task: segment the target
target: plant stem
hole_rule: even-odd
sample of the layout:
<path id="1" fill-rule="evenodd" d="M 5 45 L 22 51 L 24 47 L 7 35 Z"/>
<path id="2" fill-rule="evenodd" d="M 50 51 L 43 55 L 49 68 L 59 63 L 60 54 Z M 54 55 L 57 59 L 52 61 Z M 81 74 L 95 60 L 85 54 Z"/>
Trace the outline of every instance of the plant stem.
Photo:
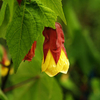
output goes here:
<path id="1" fill-rule="evenodd" d="M 33 77 L 29 79 L 15 85 L 7 88 L 3 90 L 4 93 L 12 90 L 22 86 L 27 83 L 31 81 L 36 80 L 40 78 L 40 76 L 35 76 L 37 77 Z"/>
<path id="2" fill-rule="evenodd" d="M 10 68 L 12 66 L 9 66 L 8 72 L 4 79 L 2 83 L 1 89 L 3 90 L 4 89 L 9 76 Z"/>
<path id="3" fill-rule="evenodd" d="M 6 66 L 8 69 L 8 73 L 7 74 L 2 82 L 1 90 L 2 89 L 3 90 L 4 89 L 9 76 L 9 73 L 12 65 L 12 61 L 11 59 L 11 64 L 8 66 Z M 4 66 L 4 67 L 5 67 L 5 66 Z"/>

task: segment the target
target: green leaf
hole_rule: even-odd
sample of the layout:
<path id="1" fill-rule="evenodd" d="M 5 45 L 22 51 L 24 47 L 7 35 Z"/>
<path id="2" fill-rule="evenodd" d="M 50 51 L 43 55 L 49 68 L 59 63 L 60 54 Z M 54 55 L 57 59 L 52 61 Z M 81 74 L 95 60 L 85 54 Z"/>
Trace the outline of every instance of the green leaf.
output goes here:
<path id="1" fill-rule="evenodd" d="M 14 99 L 15 100 L 62 100 L 62 94 L 61 90 L 59 86 L 55 80 L 56 79 L 52 78 L 49 77 L 45 74 L 43 74 L 40 78 L 35 80 L 33 79 L 32 81 L 28 82 L 19 88 L 17 88 L 12 91 L 12 95 Z M 19 77 L 22 79 L 23 79 L 21 76 Z M 9 98 L 9 93 L 8 96 Z"/>
<path id="2" fill-rule="evenodd" d="M 48 27 L 56 28 L 55 27 L 55 23 L 57 16 L 52 10 L 44 6 L 40 3 L 35 2 L 35 1 L 30 4 L 28 2 L 24 1 L 20 7 L 17 2 L 16 6 L 15 4 L 16 7 L 14 15 L 12 20 L 7 30 L 6 39 L 7 37 L 7 43 L 9 48 L 10 54 L 11 54 L 14 65 L 14 68 L 15 72 L 16 72 L 19 65 L 24 57 L 28 52 L 31 47 L 33 42 L 38 39 L 38 36 L 43 33 L 42 32 L 45 26 Z"/>
<path id="3" fill-rule="evenodd" d="M 0 88 L 0 100 L 9 100 L 7 98 L 1 90 Z"/>
<path id="4" fill-rule="evenodd" d="M 66 20 L 63 12 L 62 6 L 62 2 L 61 1 L 63 0 L 39 0 L 43 3 L 48 7 L 54 11 L 55 11 L 56 14 L 62 19 L 65 24 L 66 24 Z M 38 0 L 36 0 L 36 1 L 37 1 Z"/>
<path id="5" fill-rule="evenodd" d="M 0 27 L 2 24 L 5 16 L 5 12 L 7 4 L 4 0 L 2 6 L 2 7 L 0 11 Z"/>
<path id="6" fill-rule="evenodd" d="M 43 54 L 41 53 L 43 53 L 42 48 L 43 50 L 43 38 L 42 34 L 41 34 L 38 39 L 36 48 L 35 53 L 35 58 L 34 56 L 31 62 L 25 61 L 26 62 L 22 61 L 19 67 L 17 72 L 16 73 L 16 74 L 11 75 L 9 78 L 9 80 L 13 81 L 13 84 L 16 84 L 20 82 L 24 81 L 28 79 L 36 76 L 41 74 L 41 66 Z M 11 82 L 10 85 L 8 82 L 8 87 L 11 86 Z"/>
<path id="7" fill-rule="evenodd" d="M 5 3 L 6 1 L 9 7 L 10 13 L 10 22 L 12 20 L 14 7 L 14 0 L 5 0 Z"/>

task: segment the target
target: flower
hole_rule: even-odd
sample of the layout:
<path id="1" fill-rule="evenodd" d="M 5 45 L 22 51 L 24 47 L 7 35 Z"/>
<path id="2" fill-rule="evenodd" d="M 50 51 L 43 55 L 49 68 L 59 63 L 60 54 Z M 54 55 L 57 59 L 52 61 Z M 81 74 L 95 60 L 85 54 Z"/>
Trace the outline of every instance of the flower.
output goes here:
<path id="1" fill-rule="evenodd" d="M 68 70 L 69 66 L 69 60 L 68 60 L 66 51 L 64 45 L 64 36 L 61 25 L 60 24 L 56 22 L 55 25 L 56 29 L 48 28 L 50 27 L 45 27 L 44 32 L 43 30 L 43 34 L 45 38 L 43 46 L 43 50 L 44 56 L 42 62 L 42 71 L 43 71 L 51 77 L 52 77 L 59 73 L 60 72 L 66 74 Z"/>
<path id="2" fill-rule="evenodd" d="M 1 76 L 3 76 L 3 77 L 7 75 L 9 69 L 6 67 L 2 66 L 1 69 Z M 10 75 L 14 73 L 14 69 L 12 67 L 10 70 Z"/>
<path id="3" fill-rule="evenodd" d="M 2 57 L 2 61 L 1 61 L 2 67 L 1 67 L 1 74 L 2 76 L 6 76 L 7 75 L 9 69 L 6 67 L 5 66 L 9 66 L 10 65 L 10 62 L 7 56 L 7 52 L 6 52 L 5 48 L 2 47 L 2 50 L 3 50 L 3 57 Z M 10 74 L 12 74 L 13 73 L 13 69 L 10 70 Z M 5 65 L 3 66 L 3 65 Z"/>
<path id="4" fill-rule="evenodd" d="M 2 47 L 3 49 L 3 53 L 2 64 L 6 66 L 9 66 L 10 64 L 10 62 L 7 56 L 7 53 L 4 47 Z"/>
<path id="5" fill-rule="evenodd" d="M 34 41 L 34 43 L 33 43 L 31 48 L 28 53 L 28 55 L 27 53 L 23 60 L 31 61 L 34 56 L 35 56 L 35 52 L 36 44 L 38 42 Z"/>

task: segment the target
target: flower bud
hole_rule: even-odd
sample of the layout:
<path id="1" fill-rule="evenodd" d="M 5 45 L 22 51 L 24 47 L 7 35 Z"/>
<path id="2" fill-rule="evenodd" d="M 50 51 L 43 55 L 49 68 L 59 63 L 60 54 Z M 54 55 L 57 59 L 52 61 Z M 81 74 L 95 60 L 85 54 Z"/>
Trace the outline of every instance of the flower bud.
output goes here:
<path id="1" fill-rule="evenodd" d="M 3 53 L 3 55 L 1 63 L 2 65 L 1 70 L 1 74 L 2 76 L 6 76 L 8 72 L 8 68 L 6 68 L 10 65 L 10 61 L 7 56 L 7 53 L 4 47 L 2 47 Z M 4 66 L 3 67 L 3 65 L 4 65 Z M 5 68 L 5 66 L 6 66 L 6 67 Z"/>

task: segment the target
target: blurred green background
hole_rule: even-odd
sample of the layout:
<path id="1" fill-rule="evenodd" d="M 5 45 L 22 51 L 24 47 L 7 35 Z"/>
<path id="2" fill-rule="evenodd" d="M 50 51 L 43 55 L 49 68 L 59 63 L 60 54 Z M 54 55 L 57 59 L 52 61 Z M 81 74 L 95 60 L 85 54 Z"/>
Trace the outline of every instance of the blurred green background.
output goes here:
<path id="1" fill-rule="evenodd" d="M 32 62 L 28 63 L 27 61 L 24 63 L 22 62 L 18 71 L 16 74 L 10 75 L 7 81 L 5 88 L 21 82 L 26 80 L 32 77 L 33 76 L 38 76 L 44 77 L 39 80 L 35 82 L 30 82 L 17 89 L 12 90 L 5 93 L 6 95 L 9 99 L 7 100 L 100 100 L 100 0 L 62 0 L 64 13 L 67 21 L 67 27 L 58 17 L 58 20 L 61 24 L 62 25 L 65 36 L 65 46 L 70 63 L 70 67 L 67 75 L 62 74 L 58 74 L 54 79 L 49 77 L 45 74 L 41 72 L 41 63 L 43 54 L 42 49 L 43 39 L 40 39 L 39 40 L 37 44 L 36 55 L 33 59 Z M 0 38 L 0 44 L 1 44 L 7 49 L 9 58 L 10 58 L 10 55 L 6 45 L 6 41 L 5 40 Z M 8 21 L 6 21 L 0 28 L 2 33 L 0 33 L 1 37 L 4 31 L 5 34 L 5 29 Z M 40 38 L 43 38 L 43 36 L 40 36 Z M 48 99 L 48 95 L 51 96 Z M 53 95 L 50 95 L 48 94 L 52 94 Z M 40 97 L 41 99 L 38 98 Z"/>
<path id="2" fill-rule="evenodd" d="M 70 63 L 70 66 L 68 74 L 68 81 L 67 78 L 62 81 L 64 82 L 61 82 L 62 86 L 64 89 L 63 91 L 65 95 L 65 100 L 100 100 L 100 5 L 100 0 L 63 0 L 62 2 L 65 15 L 67 22 L 67 28 L 62 21 L 63 28 L 65 35 L 65 45 Z"/>

